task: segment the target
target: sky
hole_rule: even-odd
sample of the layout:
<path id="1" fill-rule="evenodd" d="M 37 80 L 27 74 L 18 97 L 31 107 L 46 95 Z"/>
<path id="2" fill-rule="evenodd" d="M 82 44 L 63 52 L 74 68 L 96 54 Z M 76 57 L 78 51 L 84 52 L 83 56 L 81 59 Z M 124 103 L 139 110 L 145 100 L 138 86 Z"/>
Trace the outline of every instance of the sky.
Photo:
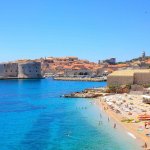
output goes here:
<path id="1" fill-rule="evenodd" d="M 0 61 L 6 61 L 26 58 L 31 59 L 51 56 L 56 57 L 73 56 L 77 56 L 82 59 L 87 59 L 96 62 L 107 58 L 114 57 L 119 61 L 128 60 L 140 56 L 144 50 L 148 56 L 150 53 L 150 0 L 0 0 Z"/>

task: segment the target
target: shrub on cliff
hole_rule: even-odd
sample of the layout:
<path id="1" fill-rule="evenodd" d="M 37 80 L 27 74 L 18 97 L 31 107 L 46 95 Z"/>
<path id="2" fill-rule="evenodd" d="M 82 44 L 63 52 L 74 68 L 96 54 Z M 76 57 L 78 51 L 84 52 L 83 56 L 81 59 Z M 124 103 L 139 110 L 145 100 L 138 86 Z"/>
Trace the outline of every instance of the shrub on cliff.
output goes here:
<path id="1" fill-rule="evenodd" d="M 150 86 L 150 84 L 143 84 L 142 86 L 145 88 L 149 88 Z"/>
<path id="2" fill-rule="evenodd" d="M 120 85 L 122 86 L 118 85 L 113 85 L 109 86 L 106 92 L 109 93 L 129 93 L 131 86 L 127 85 Z"/>

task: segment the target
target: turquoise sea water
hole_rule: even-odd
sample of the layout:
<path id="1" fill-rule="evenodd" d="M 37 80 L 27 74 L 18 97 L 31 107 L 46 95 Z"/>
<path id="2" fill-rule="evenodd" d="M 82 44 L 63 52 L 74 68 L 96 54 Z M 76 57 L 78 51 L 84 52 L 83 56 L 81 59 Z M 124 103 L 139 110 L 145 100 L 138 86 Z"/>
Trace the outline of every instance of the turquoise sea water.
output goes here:
<path id="1" fill-rule="evenodd" d="M 42 80 L 1 80 L 0 83 L 0 150 L 138 150 L 138 146 L 135 140 L 128 136 L 127 133 L 117 126 L 117 129 L 113 129 L 113 121 L 108 122 L 108 116 L 94 104 L 91 104 L 91 100 L 83 99 L 70 99 L 60 98 L 60 94 L 61 95 L 75 91 L 80 91 L 86 88 L 104 86 L 107 84 L 104 82 L 85 82 L 63 81 L 54 81 L 50 79 L 44 79 Z M 102 123 L 98 124 L 100 120 Z"/>

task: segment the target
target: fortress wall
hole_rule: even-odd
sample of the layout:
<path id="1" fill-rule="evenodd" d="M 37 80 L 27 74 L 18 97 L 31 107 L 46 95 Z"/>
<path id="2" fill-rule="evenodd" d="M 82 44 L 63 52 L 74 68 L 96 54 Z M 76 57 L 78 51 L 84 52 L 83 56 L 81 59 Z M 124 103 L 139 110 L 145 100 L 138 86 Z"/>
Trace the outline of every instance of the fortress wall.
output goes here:
<path id="1" fill-rule="evenodd" d="M 12 78 L 10 77 L 15 78 L 18 76 L 18 64 L 16 63 L 2 63 L 4 64 L 0 64 L 0 78 Z"/>
<path id="2" fill-rule="evenodd" d="M 118 75 L 112 76 L 114 75 L 109 75 L 107 78 L 108 86 L 115 85 L 124 85 L 133 84 L 133 76 L 118 76 L 120 75 L 116 76 Z"/>
<path id="3" fill-rule="evenodd" d="M 42 77 L 41 74 L 41 63 L 37 62 L 28 62 L 26 63 L 19 63 L 18 66 L 18 78 L 41 78 Z"/>
<path id="4" fill-rule="evenodd" d="M 4 65 L 5 71 L 5 77 L 17 77 L 18 75 L 18 64 L 16 63 L 9 63 Z"/>
<path id="5" fill-rule="evenodd" d="M 142 69 L 138 70 L 129 70 L 121 71 L 117 71 L 109 75 L 108 76 L 108 85 L 113 85 L 118 84 L 120 85 L 135 84 L 139 85 L 144 84 L 150 84 L 150 70 L 147 69 L 143 70 L 145 69 Z"/>
<path id="6" fill-rule="evenodd" d="M 134 74 L 134 84 L 150 84 L 150 72 L 142 72 L 144 73 L 140 72 L 139 73 L 137 72 L 135 73 Z"/>
<path id="7" fill-rule="evenodd" d="M 0 78 L 4 78 L 5 75 L 5 71 L 4 64 L 0 64 Z"/>

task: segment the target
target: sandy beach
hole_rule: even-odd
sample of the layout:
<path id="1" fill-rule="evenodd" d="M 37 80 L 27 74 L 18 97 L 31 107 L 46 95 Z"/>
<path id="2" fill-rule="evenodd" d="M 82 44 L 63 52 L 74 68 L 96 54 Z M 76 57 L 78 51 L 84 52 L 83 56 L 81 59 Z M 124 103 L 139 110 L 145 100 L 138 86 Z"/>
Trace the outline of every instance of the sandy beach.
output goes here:
<path id="1" fill-rule="evenodd" d="M 145 143 L 147 144 L 147 148 L 144 149 L 149 150 L 150 148 L 150 137 L 146 136 L 146 134 L 150 133 L 150 126 L 147 127 L 147 129 L 145 129 L 145 122 L 143 121 L 136 121 L 138 115 L 146 113 L 149 114 L 150 112 L 150 106 L 147 104 L 143 104 L 142 101 L 142 97 L 137 95 L 121 94 L 114 94 L 116 95 L 108 96 L 104 96 L 96 99 L 96 102 L 115 122 L 116 120 L 116 125 L 119 124 L 128 132 L 129 136 L 136 139 L 138 141 L 136 142 L 141 142 L 141 148 Z M 124 118 L 127 118 L 134 121 L 123 121 Z M 115 101 L 115 102 L 113 101 L 114 99 Z"/>

